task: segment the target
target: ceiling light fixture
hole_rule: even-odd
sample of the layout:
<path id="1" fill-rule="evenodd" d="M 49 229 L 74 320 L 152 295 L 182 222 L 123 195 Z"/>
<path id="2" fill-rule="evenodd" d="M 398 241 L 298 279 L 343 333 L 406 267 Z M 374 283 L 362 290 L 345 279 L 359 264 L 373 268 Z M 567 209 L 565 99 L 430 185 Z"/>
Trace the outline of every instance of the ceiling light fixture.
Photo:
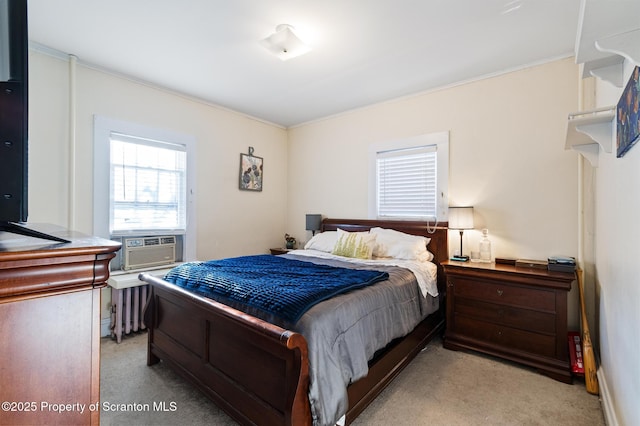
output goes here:
<path id="1" fill-rule="evenodd" d="M 276 27 L 276 32 L 261 41 L 261 44 L 273 54 L 283 61 L 296 57 L 308 52 L 312 49 L 302 42 L 293 31 L 293 26 L 286 24 L 281 24 Z"/>

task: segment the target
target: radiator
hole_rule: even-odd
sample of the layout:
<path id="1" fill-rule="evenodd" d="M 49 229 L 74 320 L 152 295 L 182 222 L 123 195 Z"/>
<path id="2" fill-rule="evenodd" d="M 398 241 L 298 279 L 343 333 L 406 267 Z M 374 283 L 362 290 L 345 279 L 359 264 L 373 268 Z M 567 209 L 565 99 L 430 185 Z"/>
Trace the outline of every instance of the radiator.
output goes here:
<path id="1" fill-rule="evenodd" d="M 136 332 L 147 329 L 144 323 L 143 314 L 147 301 L 147 297 L 150 290 L 148 285 L 138 279 L 139 272 L 133 273 L 113 273 L 109 278 L 107 282 L 111 289 L 111 309 L 110 334 L 120 343 L 123 335 L 127 335 L 133 332 Z M 145 271 L 152 275 L 160 277 L 164 276 L 172 267 L 152 270 Z"/>
<path id="2" fill-rule="evenodd" d="M 112 288 L 111 331 L 111 336 L 116 338 L 117 342 L 121 343 L 122 335 L 147 329 L 144 323 L 143 314 L 147 299 L 148 284 L 120 289 Z"/>

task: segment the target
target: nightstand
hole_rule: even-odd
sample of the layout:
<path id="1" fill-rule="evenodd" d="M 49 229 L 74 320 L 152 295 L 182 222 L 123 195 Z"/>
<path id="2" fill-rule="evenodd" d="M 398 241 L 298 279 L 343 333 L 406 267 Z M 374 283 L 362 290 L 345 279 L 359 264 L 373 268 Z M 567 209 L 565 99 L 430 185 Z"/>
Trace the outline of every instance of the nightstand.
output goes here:
<path id="1" fill-rule="evenodd" d="M 270 251 L 271 255 L 279 255 L 288 253 L 291 249 L 283 248 L 270 248 Z"/>
<path id="2" fill-rule="evenodd" d="M 571 377 L 567 338 L 567 295 L 575 278 L 575 273 L 553 272 L 545 269 L 525 268 L 503 265 L 446 261 L 443 265 L 446 277 L 447 295 L 446 331 L 443 344 L 445 348 L 457 350 L 473 350 L 524 364 L 535 368 L 542 373 L 562 382 L 571 383 Z"/>

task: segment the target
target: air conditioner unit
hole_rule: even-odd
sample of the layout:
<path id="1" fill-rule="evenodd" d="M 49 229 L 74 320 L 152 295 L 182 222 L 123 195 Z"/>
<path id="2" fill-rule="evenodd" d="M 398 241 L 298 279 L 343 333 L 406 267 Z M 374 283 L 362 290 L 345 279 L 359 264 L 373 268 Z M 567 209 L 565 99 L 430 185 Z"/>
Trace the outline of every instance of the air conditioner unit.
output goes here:
<path id="1" fill-rule="evenodd" d="M 175 251 L 176 247 L 176 236 L 156 236 L 150 237 L 125 238 L 124 243 L 124 270 L 139 269 L 175 263 L 176 255 Z"/>

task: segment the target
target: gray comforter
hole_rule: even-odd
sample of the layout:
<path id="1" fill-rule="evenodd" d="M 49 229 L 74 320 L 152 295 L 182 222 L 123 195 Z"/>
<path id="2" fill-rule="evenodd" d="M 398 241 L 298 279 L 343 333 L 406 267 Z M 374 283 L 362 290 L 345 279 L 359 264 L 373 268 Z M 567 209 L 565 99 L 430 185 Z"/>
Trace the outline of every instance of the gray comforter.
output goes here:
<path id="1" fill-rule="evenodd" d="M 362 265 L 327 259 L 288 254 L 284 257 L 349 268 L 370 269 L 387 271 L 390 276 L 389 280 L 324 301 L 307 311 L 293 328 L 307 339 L 309 351 L 310 375 L 309 399 L 315 425 L 334 425 L 347 411 L 348 402 L 346 389 L 349 384 L 367 375 L 369 361 L 376 351 L 386 346 L 391 340 L 408 334 L 423 319 L 438 308 L 438 297 L 422 296 L 413 273 L 402 267 L 374 265 Z"/>

